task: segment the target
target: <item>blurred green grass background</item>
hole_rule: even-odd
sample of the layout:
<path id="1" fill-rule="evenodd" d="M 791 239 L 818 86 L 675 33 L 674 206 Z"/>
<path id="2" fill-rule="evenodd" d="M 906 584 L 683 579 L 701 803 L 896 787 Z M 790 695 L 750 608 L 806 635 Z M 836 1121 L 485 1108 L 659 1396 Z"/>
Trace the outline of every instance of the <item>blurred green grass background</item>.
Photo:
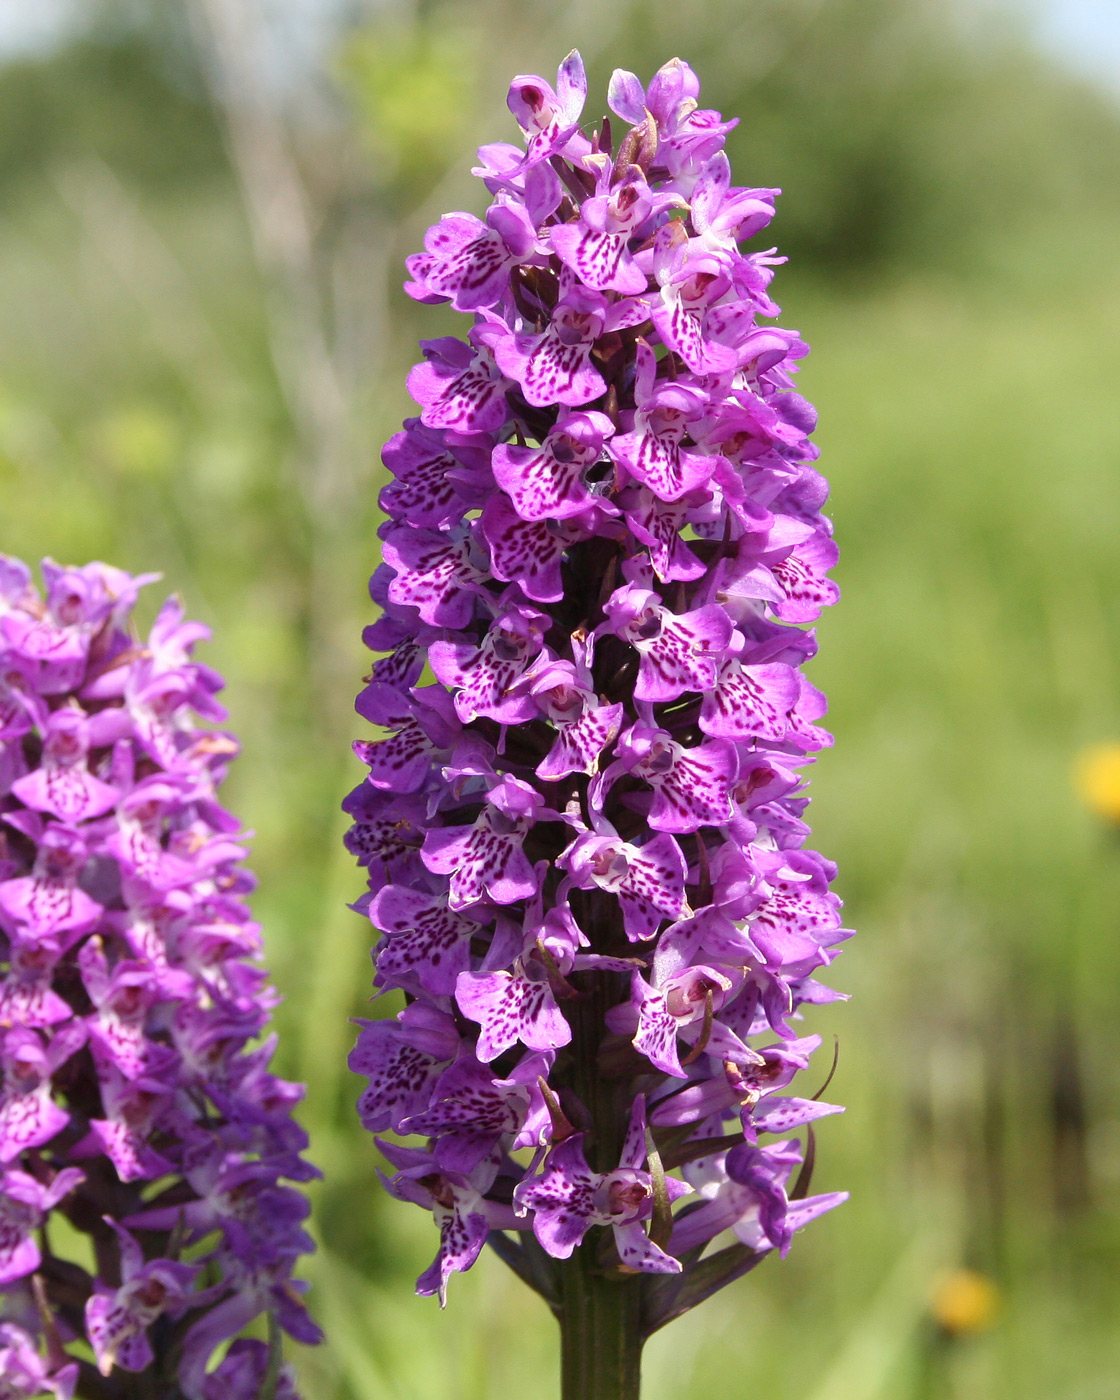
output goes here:
<path id="1" fill-rule="evenodd" d="M 65 41 L 0 66 L 0 549 L 157 569 L 216 630 L 207 658 L 222 669 L 244 754 L 229 782 L 230 803 L 252 829 L 270 963 L 283 994 L 281 1067 L 310 1084 L 304 1115 L 325 1180 L 313 1190 L 320 1251 L 308 1269 L 329 1345 L 299 1358 L 310 1400 L 543 1400 L 556 1392 L 553 1322 L 492 1257 L 455 1282 L 446 1314 L 410 1293 L 435 1244 L 429 1220 L 380 1194 L 372 1145 L 355 1124 L 347 1017 L 367 1013 L 369 929 L 343 906 L 361 887 L 340 846 L 339 800 L 359 773 L 348 753 L 375 541 L 379 446 L 409 410 L 402 380 L 418 339 L 453 329 L 447 312 L 412 306 L 400 291 L 403 258 L 445 209 L 484 207 L 468 172 L 477 142 L 513 138 L 503 94 L 514 71 L 550 73 L 575 43 L 590 63 L 594 120 L 612 66 L 648 73 L 677 52 L 701 73 L 705 100 L 742 119 L 729 145 L 738 182 L 785 187 L 773 236 L 791 260 L 776 282 L 785 317 L 814 344 L 803 387 L 816 403 L 839 543 L 842 604 L 822 622 L 814 679 L 829 692 L 837 747 L 818 764 L 811 819 L 859 934 L 831 976 L 852 1002 L 815 1013 L 812 1028 L 841 1039 L 835 1096 L 850 1108 L 821 1131 L 815 1188 L 852 1190 L 851 1203 L 802 1235 L 787 1262 L 773 1261 L 650 1344 L 646 1369 L 649 1400 L 767 1395 L 787 1400 L 1109 1400 L 1120 1377 L 1120 1082 L 1113 1048 L 1120 1030 L 1120 840 L 1077 805 L 1069 771 L 1083 744 L 1120 736 L 1120 257 L 1120 109 L 1031 49 L 1012 9 L 946 0 L 561 0 L 406 0 L 361 6 L 323 40 L 297 42 L 279 21 L 299 6 L 239 0 L 87 0 Z M 972 1337 L 937 1330 L 929 1301 L 942 1272 L 968 1266 L 993 1281 L 1000 1298 L 994 1326 Z"/>

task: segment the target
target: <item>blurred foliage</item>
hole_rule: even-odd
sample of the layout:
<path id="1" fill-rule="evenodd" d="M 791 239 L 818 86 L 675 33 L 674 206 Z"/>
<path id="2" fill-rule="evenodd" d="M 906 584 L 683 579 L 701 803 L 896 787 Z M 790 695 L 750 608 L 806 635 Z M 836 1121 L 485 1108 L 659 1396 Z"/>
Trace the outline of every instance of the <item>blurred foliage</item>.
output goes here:
<path id="1" fill-rule="evenodd" d="M 159 192 L 180 189 L 226 177 L 219 130 L 196 69 L 177 56 L 175 46 L 154 46 L 142 30 L 113 24 L 104 32 L 96 30 L 46 58 L 32 56 L 7 64 L 0 85 L 0 181 L 5 185 L 40 179 L 49 164 L 94 150 L 121 175 Z"/>
<path id="2" fill-rule="evenodd" d="M 821 1131 L 817 1184 L 853 1189 L 852 1203 L 805 1233 L 794 1249 L 650 1344 L 648 1398 L 800 1392 L 815 1400 L 1100 1400 L 1115 1393 L 1120 1215 L 1120 1090 L 1110 1046 L 1120 1031 L 1120 854 L 1113 829 L 1079 806 L 1068 773 L 1081 747 L 1120 736 L 1120 421 L 1116 416 L 1120 117 L 1106 99 L 1031 52 L 1009 15 L 943 0 L 695 0 L 686 13 L 668 0 L 417 0 L 368 6 L 321 63 L 262 64 L 258 93 L 224 91 L 214 80 L 207 16 L 255 9 L 244 0 L 88 0 L 83 28 L 61 49 L 0 68 L 0 548 L 158 569 L 216 629 L 207 657 L 228 675 L 231 720 L 245 743 L 228 798 L 254 831 L 259 906 L 281 990 L 282 1065 L 311 1084 L 305 1115 L 326 1180 L 314 1193 L 322 1249 L 310 1269 L 331 1345 L 302 1361 L 314 1400 L 481 1400 L 516 1385 L 522 1400 L 554 1394 L 555 1337 L 542 1308 L 490 1257 L 454 1285 L 446 1314 L 410 1297 L 411 1282 L 434 1249 L 430 1222 L 379 1193 L 372 1148 L 353 1120 L 347 1016 L 367 1013 L 369 930 L 344 907 L 359 891 L 336 806 L 359 772 L 347 752 L 376 545 L 377 448 L 409 410 L 402 379 L 418 340 L 455 330 L 454 315 L 405 301 L 401 261 L 445 209 L 483 207 L 468 171 L 476 143 L 514 138 L 503 97 L 513 71 L 551 73 L 578 43 L 598 95 L 614 65 L 648 74 L 678 51 L 702 74 L 705 100 L 742 119 L 730 145 L 738 181 L 786 187 L 772 235 L 791 260 L 776 283 L 786 316 L 814 345 L 803 386 L 817 404 L 841 552 L 842 604 L 823 623 L 815 679 L 829 691 L 838 746 L 821 761 L 812 816 L 820 848 L 841 861 L 840 888 L 859 933 L 832 978 L 854 1000 L 814 1016 L 813 1027 L 842 1040 L 836 1095 L 850 1111 Z M 246 213 L 255 147 L 229 138 L 244 110 L 260 121 L 302 190 L 312 245 L 305 264 L 264 256 L 287 229 Z M 984 1335 L 945 1334 L 930 1309 L 937 1278 L 966 1267 L 993 1283 L 1001 1311 Z M 304 348 L 320 330 L 345 398 L 336 446 L 317 441 L 300 414 Z M 355 486 L 356 507 L 316 493 L 330 462 Z M 349 682 L 322 689 L 323 659 Z"/>
<path id="3" fill-rule="evenodd" d="M 347 93 L 352 97 L 368 147 L 373 181 L 410 203 L 425 192 L 425 175 L 433 182 L 460 153 L 459 144 L 449 139 L 472 95 L 468 70 L 475 36 L 468 30 L 399 25 L 395 27 L 360 31 L 348 40 L 340 55 L 338 70 Z"/>

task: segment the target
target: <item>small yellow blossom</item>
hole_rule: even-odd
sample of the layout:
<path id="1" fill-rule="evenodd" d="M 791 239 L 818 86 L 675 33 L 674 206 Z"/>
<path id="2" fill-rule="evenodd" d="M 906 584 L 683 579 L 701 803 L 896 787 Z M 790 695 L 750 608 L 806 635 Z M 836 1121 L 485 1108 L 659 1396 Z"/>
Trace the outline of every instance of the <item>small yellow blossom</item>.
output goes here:
<path id="1" fill-rule="evenodd" d="M 994 1282 L 984 1275 L 966 1268 L 961 1268 L 945 1274 L 936 1282 L 930 1302 L 932 1316 L 939 1326 L 949 1335 L 969 1335 L 984 1332 L 994 1325 L 999 1309 L 1000 1299 L 998 1290 Z"/>
<path id="2" fill-rule="evenodd" d="M 1108 742 L 1088 746 L 1078 755 L 1075 771 L 1075 785 L 1080 798 L 1092 812 L 1109 822 L 1120 824 L 1120 742 Z"/>

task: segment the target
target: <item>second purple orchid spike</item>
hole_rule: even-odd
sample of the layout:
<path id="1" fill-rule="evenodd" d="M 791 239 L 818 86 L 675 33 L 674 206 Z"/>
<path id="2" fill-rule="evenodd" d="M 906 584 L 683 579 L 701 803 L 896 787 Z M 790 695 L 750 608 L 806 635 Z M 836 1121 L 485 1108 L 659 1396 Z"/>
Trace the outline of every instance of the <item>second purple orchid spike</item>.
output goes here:
<path id="1" fill-rule="evenodd" d="M 254 1400 L 268 1375 L 274 1400 L 296 1400 L 293 1374 L 281 1363 L 278 1328 L 309 1344 L 321 1335 L 301 1302 L 293 1269 L 313 1244 L 304 1227 L 308 1202 L 293 1185 L 318 1174 L 301 1156 L 307 1139 L 291 1114 L 303 1091 L 270 1071 L 274 1041 L 259 1040 L 278 998 L 259 963 L 261 939 L 244 897 L 253 889 L 238 822 L 219 802 L 218 788 L 239 745 L 219 728 L 221 678 L 191 655 L 208 629 L 185 619 L 178 599 L 166 601 L 145 641 L 132 630 L 129 616 L 145 579 L 96 563 L 73 569 L 43 561 L 44 597 L 21 561 L 0 555 L 0 1241 L 0 1397 L 28 1400 L 46 1393 L 77 1400 Z M 74 1259 L 47 1222 L 61 1218 L 84 1243 L 88 1267 Z M 213 1356 L 261 1316 L 268 1319 L 274 1340 L 237 1339 L 214 1370 Z"/>

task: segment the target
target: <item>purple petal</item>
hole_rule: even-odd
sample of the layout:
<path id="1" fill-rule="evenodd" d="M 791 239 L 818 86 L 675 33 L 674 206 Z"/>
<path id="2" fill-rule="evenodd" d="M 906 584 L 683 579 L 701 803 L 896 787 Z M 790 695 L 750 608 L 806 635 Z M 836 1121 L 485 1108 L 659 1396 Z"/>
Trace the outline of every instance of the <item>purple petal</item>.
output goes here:
<path id="1" fill-rule="evenodd" d="M 583 1152 L 583 1134 L 576 1133 L 565 1139 L 549 1153 L 543 1173 L 515 1188 L 515 1203 L 520 1210 L 533 1212 L 533 1231 L 540 1243 L 553 1258 L 569 1258 L 590 1227 L 595 1211 L 594 1193 L 599 1179 L 588 1167 Z"/>
<path id="2" fill-rule="evenodd" d="M 527 401 L 537 407 L 555 405 L 582 406 L 606 393 L 606 385 L 600 374 L 590 363 L 591 343 L 564 344 L 549 333 L 542 337 L 528 355 L 518 378 Z"/>
<path id="3" fill-rule="evenodd" d="M 622 1263 L 629 1268 L 646 1273 L 679 1273 L 682 1269 L 681 1262 L 668 1254 L 648 1238 L 644 1225 L 640 1220 L 613 1226 L 616 1246 Z"/>
<path id="4" fill-rule="evenodd" d="M 607 102 L 612 112 L 635 125 L 642 123 L 646 118 L 644 89 L 636 76 L 627 70 L 615 69 L 609 79 Z"/>
<path id="5" fill-rule="evenodd" d="M 465 972 L 458 978 L 455 1001 L 465 1016 L 482 1026 L 476 1049 L 478 1059 L 487 1063 L 520 1041 L 536 1051 L 556 1049 L 571 1042 L 571 1030 L 556 1002 L 548 983 L 532 981 L 523 975 L 500 972 L 488 974 Z"/>
<path id="6" fill-rule="evenodd" d="M 721 667 L 711 693 L 705 697 L 699 723 L 705 733 L 724 738 L 757 738 L 781 741 L 788 730 L 788 715 L 800 693 L 799 677 L 794 668 L 781 663 L 745 667 L 732 659 Z"/>
<path id="7" fill-rule="evenodd" d="M 595 772 L 602 753 L 618 734 L 625 707 L 619 703 L 589 709 L 576 721 L 558 726 L 557 737 L 548 755 L 537 765 L 536 774 L 547 781 L 555 781 L 572 773 L 581 772 L 591 774 Z"/>
<path id="8" fill-rule="evenodd" d="M 530 522 L 523 520 L 505 495 L 495 494 L 487 504 L 480 521 L 480 532 L 489 549 L 491 568 L 495 577 L 505 582 L 516 581 L 527 597 L 540 602 L 557 602 L 562 596 L 561 563 L 570 538 L 544 521 Z"/>
<path id="9" fill-rule="evenodd" d="M 628 295 L 639 295 L 647 289 L 647 278 L 640 270 L 629 252 L 625 235 L 593 230 L 581 223 L 559 225 L 551 230 L 552 246 L 561 260 L 579 276 L 585 286 L 601 291 L 612 290 Z"/>
<path id="10" fill-rule="evenodd" d="M 456 977 L 468 967 L 470 938 L 480 926 L 446 909 L 446 900 L 390 884 L 381 890 L 370 906 L 369 915 L 374 924 L 388 935 L 377 956 L 377 969 L 379 978 L 401 986 L 406 978 L 415 977 L 423 988 L 435 995 L 450 995 L 454 990 Z"/>

